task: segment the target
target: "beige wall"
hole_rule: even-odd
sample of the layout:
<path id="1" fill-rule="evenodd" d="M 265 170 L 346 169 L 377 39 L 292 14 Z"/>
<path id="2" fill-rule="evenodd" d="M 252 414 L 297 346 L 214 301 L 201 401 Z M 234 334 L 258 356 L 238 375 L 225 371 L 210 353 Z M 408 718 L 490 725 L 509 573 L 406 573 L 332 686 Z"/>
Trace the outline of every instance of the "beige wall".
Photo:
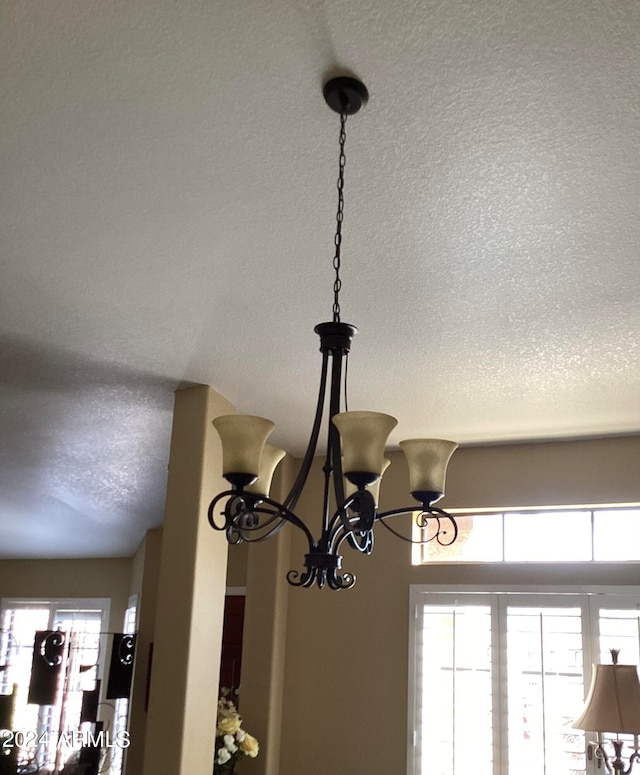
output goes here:
<path id="1" fill-rule="evenodd" d="M 246 543 L 229 548 L 226 583 L 227 587 L 246 587 L 247 580 L 248 554 L 249 547 Z"/>
<path id="2" fill-rule="evenodd" d="M 35 598 L 73 598 L 81 597 L 111 598 L 109 630 L 121 632 L 129 595 L 132 562 L 131 558 L 113 558 L 109 559 L 31 560 L 0 560 L 0 598 L 12 597 Z"/>
<path id="3" fill-rule="evenodd" d="M 378 528 L 374 553 L 365 558 L 345 548 L 343 569 L 358 574 L 356 588 L 336 593 L 329 591 L 289 589 L 280 775 L 385 775 L 404 772 L 407 710 L 409 585 L 414 584 L 589 584 L 640 585 L 640 565 L 565 565 L 412 567 L 411 547 Z M 532 505 L 565 505 L 640 502 L 640 437 L 590 441 L 466 448 L 458 451 L 452 460 L 444 508 Z M 382 509 L 407 504 L 405 468 L 396 455 L 384 481 L 381 496 Z M 316 465 L 310 490 L 306 492 L 298 510 L 302 514 L 314 516 L 322 474 Z M 294 534 L 290 567 L 300 568 L 305 548 Z"/>

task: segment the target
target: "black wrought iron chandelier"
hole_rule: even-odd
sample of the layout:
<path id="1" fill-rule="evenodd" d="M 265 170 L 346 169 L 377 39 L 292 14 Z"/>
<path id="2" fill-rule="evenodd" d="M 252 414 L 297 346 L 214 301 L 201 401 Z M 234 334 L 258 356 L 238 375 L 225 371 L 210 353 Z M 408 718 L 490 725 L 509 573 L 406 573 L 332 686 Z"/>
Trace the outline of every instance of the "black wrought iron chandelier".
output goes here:
<path id="1" fill-rule="evenodd" d="M 341 571 L 342 559 L 340 552 L 343 543 L 364 554 L 371 554 L 374 543 L 374 526 L 379 523 L 401 539 L 414 543 L 434 541 L 447 546 L 456 540 L 458 530 L 454 517 L 433 505 L 443 496 L 447 464 L 457 446 L 455 442 L 436 439 L 412 439 L 399 442 L 409 466 L 410 491 L 417 504 L 382 512 L 377 507 L 380 479 L 389 462 L 384 455 L 386 441 L 397 422 L 392 416 L 375 412 L 341 411 L 341 399 L 344 394 L 346 410 L 346 362 L 357 327 L 341 321 L 340 311 L 342 229 L 344 213 L 345 150 L 347 117 L 358 112 L 368 101 L 368 89 L 359 81 L 349 77 L 338 77 L 327 82 L 323 90 L 325 101 L 340 116 L 338 198 L 336 221 L 332 321 L 318 324 L 314 331 L 319 335 L 322 360 L 319 395 L 310 439 L 298 474 L 290 491 L 282 503 L 268 497 L 274 471 L 286 452 L 265 442 L 276 425 L 265 418 L 237 414 L 218 417 L 213 423 L 221 438 L 223 449 L 223 475 L 232 487 L 217 495 L 208 508 L 208 520 L 215 530 L 224 530 L 229 544 L 266 540 L 290 523 L 302 531 L 308 543 L 303 571 L 289 570 L 287 581 L 295 587 L 328 586 L 335 590 L 350 588 L 356 583 L 355 574 Z M 316 539 L 308 526 L 294 511 L 305 486 L 316 451 L 328 392 L 327 450 L 323 469 L 325 477 L 320 536 Z M 388 524 L 388 520 L 399 515 L 416 516 L 409 520 L 410 535 L 404 535 Z M 224 500 L 223 524 L 216 522 L 216 509 Z M 337 506 L 332 510 L 332 495 Z"/>

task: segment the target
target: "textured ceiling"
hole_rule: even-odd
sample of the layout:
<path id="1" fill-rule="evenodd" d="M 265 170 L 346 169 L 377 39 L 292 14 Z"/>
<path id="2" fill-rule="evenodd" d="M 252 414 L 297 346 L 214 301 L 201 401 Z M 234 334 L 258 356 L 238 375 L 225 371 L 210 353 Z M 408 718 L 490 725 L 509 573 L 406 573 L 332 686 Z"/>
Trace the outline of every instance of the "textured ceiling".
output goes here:
<path id="1" fill-rule="evenodd" d="M 329 74 L 350 70 L 366 81 L 371 97 L 366 110 L 348 122 L 342 312 L 359 329 L 350 363 L 350 408 L 387 411 L 400 419 L 393 443 L 406 436 L 435 435 L 470 443 L 619 434 L 639 430 L 639 150 L 640 3 L 635 0 L 331 0 L 165 1 L 18 0 L 1 3 L 0 48 L 2 173 L 0 323 L 0 557 L 130 555 L 146 529 L 162 521 L 173 390 L 184 383 L 209 383 L 244 411 L 271 417 L 277 424 L 274 442 L 300 453 L 311 422 L 320 363 L 313 325 L 331 316 L 338 120 L 321 99 L 321 85 Z"/>

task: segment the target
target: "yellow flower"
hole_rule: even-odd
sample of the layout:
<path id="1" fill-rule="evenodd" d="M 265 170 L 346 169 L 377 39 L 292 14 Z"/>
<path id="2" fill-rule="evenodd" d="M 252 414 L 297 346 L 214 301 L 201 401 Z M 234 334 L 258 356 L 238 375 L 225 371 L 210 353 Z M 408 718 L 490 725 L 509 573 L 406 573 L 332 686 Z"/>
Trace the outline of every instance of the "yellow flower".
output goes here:
<path id="1" fill-rule="evenodd" d="M 259 749 L 259 745 L 257 740 L 251 734 L 246 734 L 243 740 L 239 744 L 240 749 L 249 757 L 254 758 L 258 755 Z"/>
<path id="2" fill-rule="evenodd" d="M 217 724 L 217 734 L 220 735 L 235 734 L 240 728 L 241 724 L 241 720 L 239 716 L 234 714 L 226 717 L 220 718 Z"/>

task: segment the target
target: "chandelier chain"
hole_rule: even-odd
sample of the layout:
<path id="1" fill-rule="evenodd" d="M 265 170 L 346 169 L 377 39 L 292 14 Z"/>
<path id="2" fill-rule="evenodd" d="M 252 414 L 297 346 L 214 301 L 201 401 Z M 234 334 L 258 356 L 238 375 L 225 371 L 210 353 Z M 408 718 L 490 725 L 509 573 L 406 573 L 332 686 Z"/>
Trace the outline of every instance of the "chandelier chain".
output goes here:
<path id="1" fill-rule="evenodd" d="M 340 118 L 340 127 L 339 144 L 340 148 L 339 159 L 339 172 L 337 184 L 338 194 L 338 207 L 336 215 L 336 231 L 334 239 L 335 248 L 335 252 L 333 260 L 333 267 L 335 271 L 335 278 L 333 288 L 334 292 L 333 317 L 333 322 L 340 322 L 340 310 L 339 295 L 342 285 L 342 281 L 340 276 L 341 262 L 342 228 L 344 213 L 344 176 L 346 160 L 345 150 L 346 136 L 346 126 L 347 114 L 341 111 Z"/>

